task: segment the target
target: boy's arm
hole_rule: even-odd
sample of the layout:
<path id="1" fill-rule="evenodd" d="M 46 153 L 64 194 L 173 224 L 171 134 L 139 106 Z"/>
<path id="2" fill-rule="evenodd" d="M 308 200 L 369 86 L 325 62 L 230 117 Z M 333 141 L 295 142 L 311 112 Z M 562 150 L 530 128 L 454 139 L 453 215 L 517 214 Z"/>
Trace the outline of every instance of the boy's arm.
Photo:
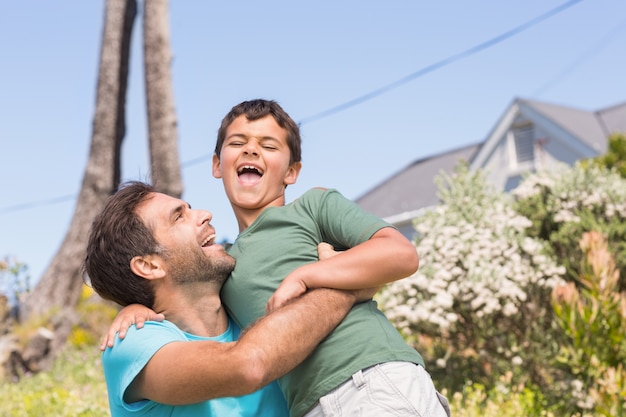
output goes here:
<path id="1" fill-rule="evenodd" d="M 219 397 L 243 395 L 254 391 L 290 371 L 309 355 L 321 340 L 327 336 L 345 316 L 354 303 L 371 297 L 372 291 L 350 292 L 321 289 L 307 293 L 297 300 L 261 319 L 245 332 L 237 343 L 199 342 L 174 342 L 165 345 L 153 356 L 137 377 L 129 389 L 127 401 L 133 402 L 142 399 L 150 399 L 157 402 L 174 405 L 187 404 Z"/>
<path id="2" fill-rule="evenodd" d="M 373 234 L 369 240 L 329 258 L 297 268 L 286 277 L 268 302 L 268 312 L 282 305 L 290 299 L 299 295 L 312 288 L 359 289 L 364 288 L 379 287 L 385 284 L 411 275 L 417 271 L 419 264 L 419 259 L 415 246 L 396 229 L 392 227 L 384 227 Z"/>

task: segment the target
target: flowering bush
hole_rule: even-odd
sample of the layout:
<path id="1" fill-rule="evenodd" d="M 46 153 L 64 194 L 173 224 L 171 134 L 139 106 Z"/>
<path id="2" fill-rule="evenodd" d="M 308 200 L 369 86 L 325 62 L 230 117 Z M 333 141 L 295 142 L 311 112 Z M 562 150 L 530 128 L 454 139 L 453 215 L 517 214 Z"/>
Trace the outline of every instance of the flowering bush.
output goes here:
<path id="1" fill-rule="evenodd" d="M 515 378 L 529 378 L 538 384 L 546 378 L 543 346 L 551 342 L 548 331 L 553 324 L 549 294 L 565 272 L 546 252 L 542 240 L 526 237 L 525 229 L 532 225 L 527 218 L 516 213 L 508 196 L 489 189 L 481 172 L 470 173 L 466 165 L 460 165 L 452 175 L 443 174 L 437 179 L 442 204 L 414 221 L 418 236 L 416 244 L 420 259 L 420 269 L 414 276 L 390 284 L 381 295 L 381 304 L 389 319 L 410 339 L 418 343 L 436 380 L 455 391 L 469 379 L 494 387 L 499 376 L 512 370 Z"/>
<path id="2" fill-rule="evenodd" d="M 567 268 L 569 279 L 576 281 L 580 273 L 580 261 L 582 252 L 578 242 L 584 232 L 595 230 L 606 235 L 622 278 L 619 285 L 620 290 L 626 290 L 626 212 L 626 178 L 621 177 L 616 171 L 592 164 L 585 168 L 581 163 L 571 167 L 564 164 L 553 170 L 529 175 L 512 194 L 516 200 L 516 211 L 529 218 L 533 225 L 527 232 L 531 236 L 548 241 L 559 262 Z"/>
<path id="3" fill-rule="evenodd" d="M 584 255 L 581 262 L 581 274 L 578 279 L 580 290 L 571 282 L 557 286 L 553 292 L 553 302 L 557 320 L 565 336 L 558 359 L 570 372 L 572 376 L 570 385 L 575 406 L 582 410 L 593 410 L 595 415 L 612 416 L 626 416 L 626 370 L 623 366 L 626 362 L 626 292 L 619 292 L 617 288 L 619 275 L 605 239 L 599 232 L 585 232 L 581 240 L 580 247 Z"/>

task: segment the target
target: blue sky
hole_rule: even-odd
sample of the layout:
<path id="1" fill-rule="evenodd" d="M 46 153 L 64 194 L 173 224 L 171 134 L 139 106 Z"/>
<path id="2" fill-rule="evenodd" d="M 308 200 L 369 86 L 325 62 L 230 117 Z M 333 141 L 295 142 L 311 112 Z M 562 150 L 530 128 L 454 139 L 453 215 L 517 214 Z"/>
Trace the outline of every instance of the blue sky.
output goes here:
<path id="1" fill-rule="evenodd" d="M 353 200 L 417 159 L 483 140 L 509 104 L 518 96 L 593 111 L 626 101 L 626 3 L 622 0 L 433 1 L 401 0 L 378 1 L 362 0 L 296 2 L 283 0 L 224 2 L 170 0 L 170 27 L 173 56 L 172 71 L 186 199 L 194 207 L 212 210 L 219 238 L 234 239 L 238 229 L 220 183 L 210 175 L 210 158 L 220 120 L 229 109 L 240 101 L 259 97 L 277 100 L 302 125 L 304 166 L 298 184 L 288 189 L 288 201 L 314 186 L 334 187 Z M 0 115 L 1 162 L 0 167 L 0 257 L 10 256 L 28 264 L 31 275 L 36 282 L 58 250 L 71 221 L 89 150 L 105 2 L 93 0 L 23 0 L 0 2 Z M 127 114 L 127 134 L 123 147 L 123 179 L 147 179 L 148 173 L 146 127 L 141 54 L 141 14 L 135 24 Z M 564 6 L 545 20 L 533 20 L 559 7 Z"/>

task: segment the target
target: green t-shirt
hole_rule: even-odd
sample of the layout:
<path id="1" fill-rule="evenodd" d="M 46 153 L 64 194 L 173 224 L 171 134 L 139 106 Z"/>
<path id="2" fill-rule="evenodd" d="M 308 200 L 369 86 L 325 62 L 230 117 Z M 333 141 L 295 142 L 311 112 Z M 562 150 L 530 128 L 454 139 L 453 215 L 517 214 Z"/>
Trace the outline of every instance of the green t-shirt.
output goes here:
<path id="1" fill-rule="evenodd" d="M 351 248 L 367 240 L 377 231 L 391 225 L 364 211 L 357 205 L 334 190 L 312 189 L 293 202 L 282 207 L 271 207 L 264 210 L 254 223 L 240 234 L 229 251 L 237 260 L 235 269 L 224 285 L 222 291 L 222 299 L 232 317 L 244 328 L 265 314 L 265 307 L 269 298 L 287 274 L 300 266 L 318 260 L 317 245 L 321 242 L 328 242 L 338 249 Z M 354 306 L 346 318 L 318 347 L 313 354 L 294 370 L 278 381 L 287 400 L 291 415 L 297 417 L 308 411 L 318 399 L 347 380 L 357 371 L 377 364 L 392 361 L 406 361 L 424 365 L 421 356 L 411 347 L 406 344 L 399 333 L 378 308 L 374 300 Z"/>

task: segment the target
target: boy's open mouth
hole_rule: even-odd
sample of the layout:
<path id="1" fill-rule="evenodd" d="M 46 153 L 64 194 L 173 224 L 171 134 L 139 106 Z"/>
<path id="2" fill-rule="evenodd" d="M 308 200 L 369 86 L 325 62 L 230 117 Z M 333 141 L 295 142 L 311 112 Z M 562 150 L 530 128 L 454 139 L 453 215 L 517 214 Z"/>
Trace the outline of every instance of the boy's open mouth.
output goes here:
<path id="1" fill-rule="evenodd" d="M 263 176 L 263 172 L 259 169 L 253 166 L 247 165 L 241 167 L 238 171 L 238 175 L 239 179 L 242 183 L 249 184 L 254 184 L 258 182 L 261 178 Z"/>

